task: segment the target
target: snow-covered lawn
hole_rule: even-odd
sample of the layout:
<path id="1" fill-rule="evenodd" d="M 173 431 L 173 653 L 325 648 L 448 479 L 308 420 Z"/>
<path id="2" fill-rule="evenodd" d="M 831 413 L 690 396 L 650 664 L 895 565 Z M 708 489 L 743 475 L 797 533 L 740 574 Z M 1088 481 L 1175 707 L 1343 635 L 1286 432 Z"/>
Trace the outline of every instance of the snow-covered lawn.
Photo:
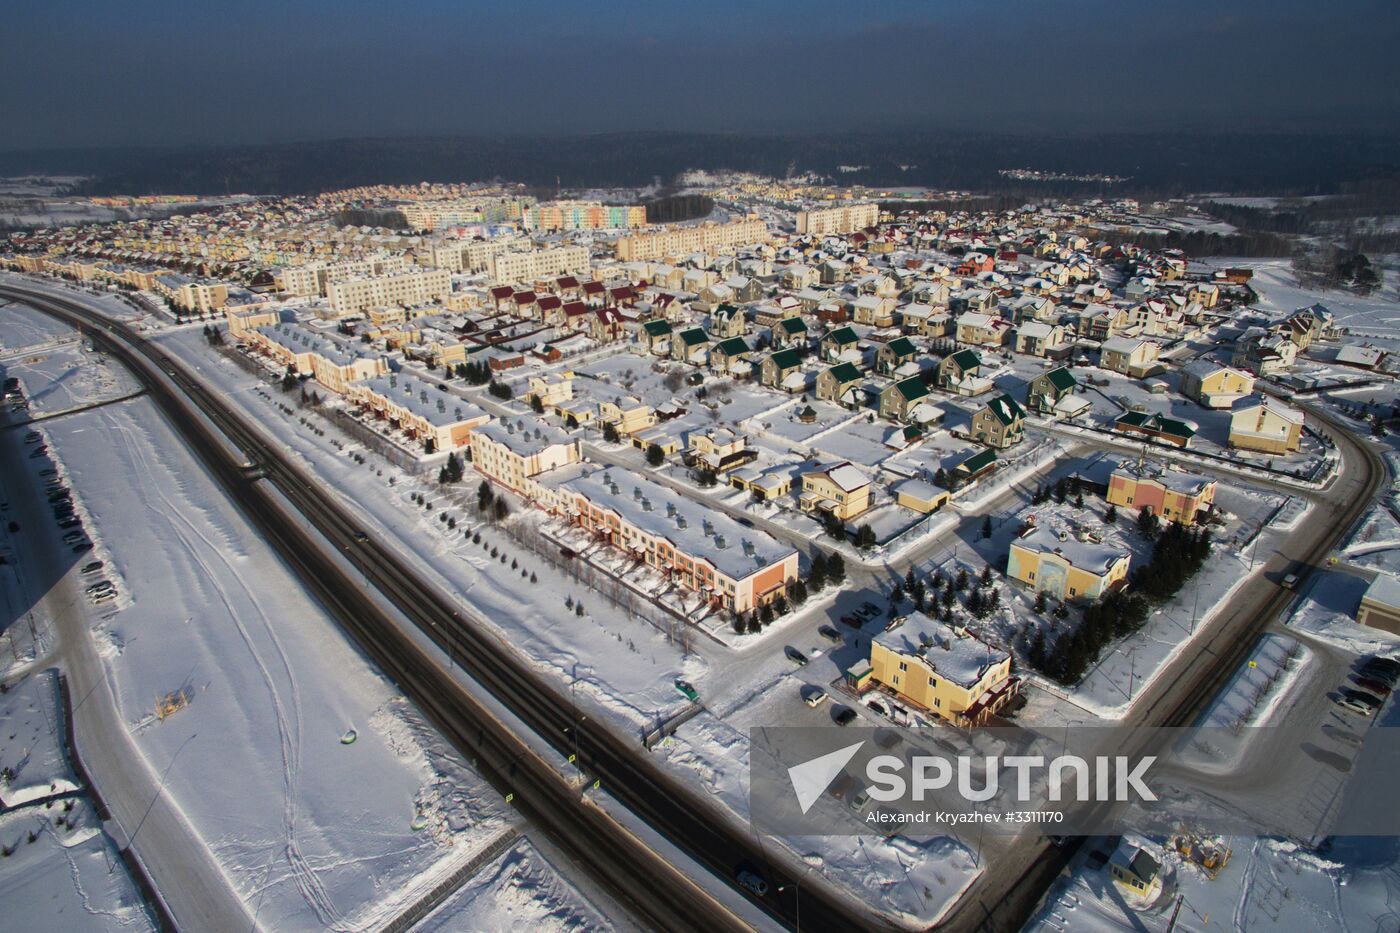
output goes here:
<path id="1" fill-rule="evenodd" d="M 13 807 L 32 800 L 75 789 L 78 785 L 64 754 L 63 717 L 56 670 L 48 669 L 32 673 L 14 682 L 7 682 L 7 691 L 0 695 L 0 770 L 7 769 L 13 776 L 7 781 L 0 778 L 0 803 Z"/>

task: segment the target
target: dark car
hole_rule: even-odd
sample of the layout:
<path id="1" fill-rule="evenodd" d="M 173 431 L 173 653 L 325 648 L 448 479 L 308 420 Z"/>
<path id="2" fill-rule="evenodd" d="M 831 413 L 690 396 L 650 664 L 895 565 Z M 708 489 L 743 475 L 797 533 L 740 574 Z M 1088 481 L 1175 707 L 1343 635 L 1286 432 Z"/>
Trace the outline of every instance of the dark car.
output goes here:
<path id="1" fill-rule="evenodd" d="M 824 624 L 818 627 L 818 633 L 823 637 L 832 642 L 837 643 L 841 642 L 842 637 L 838 630 L 828 624 Z"/>
<path id="2" fill-rule="evenodd" d="M 103 568 L 104 562 L 100 560 L 96 560 L 87 564 L 81 569 L 81 573 L 86 574 L 95 572 Z"/>
<path id="3" fill-rule="evenodd" d="M 855 616 L 851 615 L 842 615 L 839 620 L 841 623 L 854 628 L 859 628 L 863 625 L 862 620 Z"/>
<path id="4" fill-rule="evenodd" d="M 1357 668 L 1368 676 L 1374 676 L 1374 674 L 1383 674 L 1391 682 L 1400 677 L 1400 663 L 1393 659 L 1379 656 L 1369 656 L 1362 659 Z"/>
<path id="5" fill-rule="evenodd" d="M 80 528 L 82 524 L 81 520 L 74 518 L 66 518 L 59 522 L 57 526 L 61 529 L 71 529 Z"/>
<path id="6" fill-rule="evenodd" d="M 1358 687 L 1375 695 L 1381 697 L 1388 696 L 1392 690 L 1391 686 L 1379 680 L 1360 675 L 1356 675 L 1353 679 Z"/>
<path id="7" fill-rule="evenodd" d="M 1369 693 L 1358 689 L 1350 688 L 1343 688 L 1339 691 L 1344 697 L 1361 703 L 1369 707 L 1374 711 L 1382 705 L 1382 700 Z"/>
<path id="8" fill-rule="evenodd" d="M 93 544 L 89 541 L 85 541 L 74 545 L 72 548 L 72 553 L 77 554 L 85 553 L 93 549 Z"/>
<path id="9" fill-rule="evenodd" d="M 736 520 L 739 524 L 750 528 L 754 527 L 752 521 L 744 517 L 737 517 Z"/>
<path id="10" fill-rule="evenodd" d="M 856 720 L 857 716 L 855 711 L 849 707 L 845 706 L 841 706 L 834 712 L 833 717 L 834 721 L 841 726 L 845 726 Z"/>
<path id="11" fill-rule="evenodd" d="M 806 666 L 809 662 L 805 654 L 794 648 L 789 647 L 786 651 L 788 657 L 800 666 Z"/>

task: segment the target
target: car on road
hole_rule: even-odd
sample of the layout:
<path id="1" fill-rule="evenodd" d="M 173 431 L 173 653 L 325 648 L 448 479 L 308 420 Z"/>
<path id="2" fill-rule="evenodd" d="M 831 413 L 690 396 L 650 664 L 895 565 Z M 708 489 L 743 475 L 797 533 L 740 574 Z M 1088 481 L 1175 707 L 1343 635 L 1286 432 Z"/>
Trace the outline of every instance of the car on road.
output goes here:
<path id="1" fill-rule="evenodd" d="M 362 531 L 356 531 L 351 535 L 355 541 L 361 543 L 367 542 L 369 538 L 368 534 Z"/>
<path id="2" fill-rule="evenodd" d="M 828 699 L 826 692 L 821 687 L 811 687 L 802 699 L 807 706 L 814 708 L 820 705 Z"/>
<path id="3" fill-rule="evenodd" d="M 738 884 L 758 897 L 767 897 L 769 886 L 765 880 L 753 872 L 746 870 L 740 870 L 735 877 Z"/>
<path id="4" fill-rule="evenodd" d="M 795 648 L 789 646 L 785 652 L 789 658 L 800 666 L 806 666 L 809 662 L 807 656 Z"/>
<path id="5" fill-rule="evenodd" d="M 1351 712 L 1366 716 L 1372 715 L 1375 711 L 1372 707 L 1357 700 L 1351 697 L 1339 694 L 1333 697 L 1333 701 L 1338 705 Z"/>
<path id="6" fill-rule="evenodd" d="M 851 708 L 847 706 L 840 706 L 833 714 L 833 719 L 839 726 L 847 726 L 857 718 L 856 712 Z"/>
<path id="7" fill-rule="evenodd" d="M 829 624 L 824 624 L 818 627 L 818 633 L 824 638 L 834 643 L 839 643 L 843 640 L 839 631 Z"/>

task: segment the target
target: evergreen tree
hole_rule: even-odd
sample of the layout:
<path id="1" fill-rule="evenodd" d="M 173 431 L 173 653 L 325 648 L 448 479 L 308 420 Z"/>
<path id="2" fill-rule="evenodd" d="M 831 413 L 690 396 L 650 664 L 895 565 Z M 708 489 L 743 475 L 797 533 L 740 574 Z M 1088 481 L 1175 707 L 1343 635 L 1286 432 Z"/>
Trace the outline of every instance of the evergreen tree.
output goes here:
<path id="1" fill-rule="evenodd" d="M 663 449 L 657 444 L 653 443 L 648 445 L 645 455 L 646 461 L 651 467 L 657 467 L 661 465 L 664 460 L 665 455 Z"/>
<path id="2" fill-rule="evenodd" d="M 981 536 L 985 539 L 992 538 L 993 528 L 990 516 L 989 515 L 984 517 L 981 530 Z"/>
<path id="3" fill-rule="evenodd" d="M 838 585 L 844 582 L 846 573 L 843 558 L 839 553 L 833 553 L 829 558 L 827 566 L 827 574 L 830 580 Z"/>
<path id="4" fill-rule="evenodd" d="M 812 592 L 819 592 L 826 587 L 827 579 L 827 561 L 822 551 L 816 550 L 812 557 L 808 580 Z"/>
<path id="5" fill-rule="evenodd" d="M 968 576 L 964 568 L 959 568 L 955 583 L 955 589 L 960 592 L 966 590 L 968 583 Z"/>
<path id="6" fill-rule="evenodd" d="M 980 576 L 980 582 L 981 586 L 990 586 L 993 580 L 993 575 L 990 565 L 984 565 L 984 569 Z"/>
<path id="7" fill-rule="evenodd" d="M 612 443 L 618 443 L 620 435 L 615 424 L 608 422 L 603 427 L 603 438 L 605 442 Z"/>
<path id="8" fill-rule="evenodd" d="M 1106 524 L 1115 524 L 1118 517 L 1116 506 L 1110 503 L 1105 513 L 1104 520 Z"/>
<path id="9" fill-rule="evenodd" d="M 1047 609 L 1048 601 L 1044 591 L 1038 591 L 1036 594 L 1033 608 L 1036 613 L 1043 615 Z"/>

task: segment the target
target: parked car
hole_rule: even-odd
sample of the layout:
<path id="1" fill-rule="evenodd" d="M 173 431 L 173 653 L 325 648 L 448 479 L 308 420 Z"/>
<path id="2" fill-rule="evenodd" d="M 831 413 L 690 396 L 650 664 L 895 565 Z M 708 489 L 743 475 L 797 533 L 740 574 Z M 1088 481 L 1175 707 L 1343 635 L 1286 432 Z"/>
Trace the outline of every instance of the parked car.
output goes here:
<path id="1" fill-rule="evenodd" d="M 104 562 L 100 560 L 95 560 L 85 565 L 80 572 L 84 574 L 87 574 L 95 572 L 103 568 Z"/>
<path id="2" fill-rule="evenodd" d="M 847 726 L 857 718 L 856 712 L 851 708 L 846 706 L 842 706 L 834 713 L 833 718 L 836 723 L 841 726 Z"/>
<path id="3" fill-rule="evenodd" d="M 1383 673 L 1393 682 L 1396 678 L 1400 678 L 1400 661 L 1386 657 L 1371 655 L 1362 659 L 1359 664 L 1359 670 L 1372 677 L 1376 673 Z"/>
<path id="4" fill-rule="evenodd" d="M 698 702 L 698 693 L 690 683 L 681 679 L 675 679 L 674 684 L 675 688 L 690 701 L 694 702 Z"/>
<path id="5" fill-rule="evenodd" d="M 786 652 L 788 657 L 800 666 L 806 666 L 809 662 L 806 655 L 794 648 L 789 647 Z"/>
<path id="6" fill-rule="evenodd" d="M 1388 696 L 1392 691 L 1392 687 L 1378 680 L 1360 675 L 1356 675 L 1353 679 L 1357 686 L 1363 690 L 1382 698 Z"/>
<path id="7" fill-rule="evenodd" d="M 71 549 L 73 554 L 82 554 L 92 550 L 93 544 L 89 541 L 83 541 L 73 545 Z"/>
<path id="8" fill-rule="evenodd" d="M 818 627 L 818 633 L 824 638 L 834 643 L 839 643 L 843 640 L 839 631 L 829 624 L 824 624 Z"/>
<path id="9" fill-rule="evenodd" d="M 868 601 L 862 603 L 862 608 L 866 610 L 871 616 L 878 614 L 879 610 L 876 605 Z"/>
<path id="10" fill-rule="evenodd" d="M 767 882 L 756 874 L 747 870 L 739 870 L 735 878 L 740 885 L 758 897 L 765 897 L 768 893 L 769 888 Z"/>
<path id="11" fill-rule="evenodd" d="M 824 690 L 818 687 L 812 687 L 808 693 L 804 696 L 804 703 L 808 706 L 814 708 L 820 705 L 828 699 L 828 696 Z"/>
<path id="12" fill-rule="evenodd" d="M 1374 708 L 1352 697 L 1340 694 L 1333 697 L 1335 703 L 1347 710 L 1362 715 L 1369 716 L 1376 712 Z"/>
<path id="13" fill-rule="evenodd" d="M 1343 695 L 1363 703 L 1371 707 L 1373 711 L 1378 709 L 1383 705 L 1383 701 L 1379 698 L 1368 692 L 1359 689 L 1343 687 L 1341 691 Z"/>
<path id="14" fill-rule="evenodd" d="M 24 440 L 26 444 L 31 444 L 39 442 L 42 438 L 42 435 L 35 431 L 31 431 L 25 434 Z"/>
<path id="15" fill-rule="evenodd" d="M 860 628 L 862 624 L 862 620 L 852 615 L 843 615 L 838 619 L 841 623 L 854 628 Z"/>
<path id="16" fill-rule="evenodd" d="M 58 522 L 58 527 L 61 529 L 73 529 L 82 527 L 82 522 L 76 518 L 66 518 Z"/>
<path id="17" fill-rule="evenodd" d="M 46 446 L 41 446 L 34 449 L 29 455 L 29 459 L 35 459 L 45 455 L 47 451 Z"/>

